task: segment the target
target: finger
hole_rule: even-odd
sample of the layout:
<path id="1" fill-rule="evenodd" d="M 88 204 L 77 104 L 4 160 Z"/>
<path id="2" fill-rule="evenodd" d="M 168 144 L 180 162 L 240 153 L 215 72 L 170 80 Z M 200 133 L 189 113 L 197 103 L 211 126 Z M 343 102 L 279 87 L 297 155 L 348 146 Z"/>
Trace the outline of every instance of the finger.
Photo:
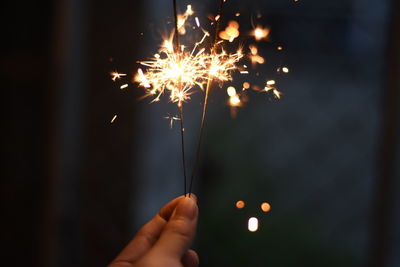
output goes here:
<path id="1" fill-rule="evenodd" d="M 196 200 L 193 198 L 186 197 L 179 200 L 179 202 L 160 236 L 160 237 L 152 249 L 150 253 L 157 255 L 180 260 L 185 253 L 189 248 L 193 240 L 196 230 L 198 214 L 198 209 Z"/>
<path id="2" fill-rule="evenodd" d="M 199 266 L 199 258 L 197 253 L 193 250 L 188 250 L 183 256 L 181 261 L 184 267 L 195 267 Z"/>
<path id="3" fill-rule="evenodd" d="M 123 250 L 112 263 L 121 262 L 128 262 L 132 263 L 141 257 L 152 247 L 159 237 L 163 229 L 170 217 L 173 211 L 176 207 L 180 199 L 185 198 L 182 196 L 180 196 L 171 201 L 167 204 L 154 216 L 152 220 L 151 220 L 141 228 L 132 240 Z"/>

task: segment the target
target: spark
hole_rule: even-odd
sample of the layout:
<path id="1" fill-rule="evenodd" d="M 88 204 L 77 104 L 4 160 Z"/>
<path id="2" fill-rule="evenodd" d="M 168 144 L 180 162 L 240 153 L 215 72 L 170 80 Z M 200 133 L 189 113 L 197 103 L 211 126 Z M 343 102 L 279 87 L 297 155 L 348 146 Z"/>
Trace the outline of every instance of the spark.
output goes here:
<path id="1" fill-rule="evenodd" d="M 234 87 L 230 86 L 227 88 L 227 92 L 228 96 L 232 97 L 232 96 L 236 95 L 236 89 Z"/>
<path id="2" fill-rule="evenodd" d="M 128 84 L 124 84 L 120 86 L 120 89 L 124 89 L 128 87 Z"/>
<path id="3" fill-rule="evenodd" d="M 220 38 L 224 40 L 228 40 L 229 42 L 233 42 L 234 39 L 238 37 L 240 33 L 239 30 L 239 23 L 235 21 L 230 21 L 228 25 L 225 29 L 225 30 L 220 32 L 219 35 Z"/>
<path id="4" fill-rule="evenodd" d="M 114 115 L 110 122 L 110 123 L 114 123 L 115 119 L 116 121 L 117 115 Z"/>
<path id="5" fill-rule="evenodd" d="M 251 55 L 250 53 L 249 57 L 252 63 L 253 67 L 257 65 L 255 64 L 263 64 L 265 63 L 265 59 L 261 56 L 258 53 L 258 48 L 254 45 L 250 45 L 249 47 Z"/>
<path id="6" fill-rule="evenodd" d="M 269 92 L 272 91 L 272 92 L 275 97 L 275 98 L 280 99 L 282 94 L 277 88 L 276 85 L 276 81 L 274 80 L 268 80 L 266 83 L 265 89 L 264 87 L 265 92 Z"/>
<path id="7" fill-rule="evenodd" d="M 243 88 L 244 90 L 249 89 L 251 85 L 250 84 L 249 82 L 244 82 L 243 84 Z"/>
<path id="8" fill-rule="evenodd" d="M 178 30 L 179 34 L 184 35 L 186 34 L 186 31 L 185 24 L 188 18 L 194 14 L 194 12 L 191 5 L 187 5 L 187 8 L 184 14 L 179 14 L 177 19 L 179 20 L 177 22 L 178 26 Z"/>
<path id="9" fill-rule="evenodd" d="M 116 79 L 121 79 L 122 77 L 127 75 L 128 74 L 119 73 L 115 71 L 116 72 L 111 72 L 110 74 L 112 78 L 110 78 L 114 81 L 118 80 Z"/>
<path id="10" fill-rule="evenodd" d="M 251 35 L 258 41 L 262 40 L 267 38 L 270 32 L 270 29 L 266 27 L 267 28 L 260 27 L 262 26 L 258 26 L 252 31 Z"/>
<path id="11" fill-rule="evenodd" d="M 169 121 L 170 127 L 172 130 L 174 122 L 176 121 L 180 121 L 181 119 L 179 117 L 175 116 L 167 116 L 163 118 L 170 120 Z"/>

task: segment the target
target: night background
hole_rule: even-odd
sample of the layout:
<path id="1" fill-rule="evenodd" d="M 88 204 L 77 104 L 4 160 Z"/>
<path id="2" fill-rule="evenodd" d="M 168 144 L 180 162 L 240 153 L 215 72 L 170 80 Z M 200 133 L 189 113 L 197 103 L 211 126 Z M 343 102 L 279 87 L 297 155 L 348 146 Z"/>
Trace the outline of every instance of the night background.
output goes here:
<path id="1" fill-rule="evenodd" d="M 400 2 L 393 0 L 338 0 L 334 1 L 302 0 L 227 0 L 222 19 L 223 28 L 232 19 L 238 20 L 244 35 L 251 26 L 251 18 L 257 18 L 255 23 L 272 28 L 269 39 L 256 44 L 267 61 L 258 70 L 265 79 L 278 79 L 283 96 L 279 101 L 266 94 L 253 93 L 234 119 L 227 103 L 226 86 L 241 88 L 242 78 L 213 89 L 202 147 L 201 159 L 193 190 L 199 199 L 200 216 L 198 233 L 193 246 L 200 256 L 200 266 L 275 266 L 345 266 L 400 267 L 400 162 L 399 153 L 400 93 Z M 140 100 L 144 90 L 133 83 L 123 91 L 110 78 L 110 72 L 117 70 L 132 77 L 138 68 L 137 61 L 149 58 L 158 48 L 163 34 L 171 30 L 173 17 L 172 0 L 120 0 L 112 1 L 70 0 L 48 1 L 35 2 L 6 2 L 1 11 L 3 31 L 1 66 L 5 122 L 2 127 L 5 173 L 1 178 L 3 266 L 106 266 L 123 248 L 139 228 L 169 200 L 183 193 L 179 127 L 170 128 L 166 115 L 175 115 L 174 105 L 166 102 L 150 104 L 148 99 Z M 193 166 L 203 95 L 197 93 L 185 108 L 185 132 L 188 166 Z M 197 16 L 205 23 L 209 14 L 217 14 L 218 0 L 178 0 L 180 12 L 184 12 L 187 4 L 192 4 Z M 259 219 L 259 231 L 252 233 L 247 230 L 247 219 L 254 216 Z M 274 68 L 281 63 L 291 70 L 284 78 L 274 76 Z M 259 207 L 262 202 L 270 202 L 271 210 L 264 214 Z M 239 200 L 245 201 L 246 207 L 239 210 L 234 205 Z M 276 45 L 286 48 L 277 54 Z M 116 121 L 109 123 L 117 113 Z"/>

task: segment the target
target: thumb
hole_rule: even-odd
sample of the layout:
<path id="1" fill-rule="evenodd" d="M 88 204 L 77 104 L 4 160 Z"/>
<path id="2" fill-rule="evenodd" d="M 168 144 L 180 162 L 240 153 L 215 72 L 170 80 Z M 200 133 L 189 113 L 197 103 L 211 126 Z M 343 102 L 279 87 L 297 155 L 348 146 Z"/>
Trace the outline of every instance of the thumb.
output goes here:
<path id="1" fill-rule="evenodd" d="M 195 235 L 198 216 L 198 209 L 196 201 L 194 198 L 184 197 L 179 202 L 168 222 L 165 226 L 163 231 L 160 237 L 152 249 L 152 253 L 178 259 L 179 261 L 183 255 L 184 255 L 191 245 Z"/>

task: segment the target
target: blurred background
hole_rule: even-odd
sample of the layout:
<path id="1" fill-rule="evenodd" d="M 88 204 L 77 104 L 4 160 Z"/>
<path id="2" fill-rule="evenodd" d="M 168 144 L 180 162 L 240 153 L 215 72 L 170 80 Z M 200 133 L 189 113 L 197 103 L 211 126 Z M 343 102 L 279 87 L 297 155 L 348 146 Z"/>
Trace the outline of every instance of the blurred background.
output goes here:
<path id="1" fill-rule="evenodd" d="M 241 88 L 242 78 L 213 91 L 194 190 L 199 199 L 200 219 L 198 234 L 194 246 L 200 256 L 202 266 L 365 266 L 400 267 L 399 129 L 400 47 L 399 1 L 346 0 L 334 1 L 302 0 L 229 0 L 224 11 L 223 26 L 231 19 L 237 19 L 243 32 L 252 27 L 251 22 L 272 28 L 269 40 L 257 44 L 267 63 L 258 69 L 264 79 L 276 79 L 284 95 L 279 101 L 266 94 L 253 93 L 234 119 L 227 104 L 226 87 L 230 85 Z M 2 216 L 3 266 L 104 266 L 114 258 L 142 224 L 152 217 L 167 201 L 183 193 L 179 130 L 177 126 L 170 129 L 165 116 L 175 116 L 174 106 L 166 103 L 148 104 L 148 100 L 138 101 L 144 91 L 131 83 L 125 91 L 110 79 L 109 73 L 116 70 L 133 76 L 137 68 L 137 61 L 150 57 L 158 48 L 162 35 L 170 31 L 173 11 L 171 1 L 159 0 L 135 1 L 47 0 L 39 2 L 5 3 L 1 16 L 4 20 L 1 65 L 5 123 L 2 127 L 6 174 L 2 178 L 1 194 L 4 210 Z M 185 108 L 187 157 L 188 167 L 193 165 L 203 95 L 197 93 Z M 182 13 L 189 3 L 204 22 L 207 15 L 216 13 L 219 1 L 177 0 Z M 247 230 L 247 221 L 251 216 L 259 218 L 259 229 L 255 233 Z M 276 76 L 275 67 L 283 64 L 291 69 L 284 79 Z M 263 202 L 271 204 L 271 210 L 265 214 L 260 207 Z M 243 209 L 235 208 L 238 200 L 246 202 Z M 275 50 L 278 44 L 285 48 L 281 54 Z"/>

